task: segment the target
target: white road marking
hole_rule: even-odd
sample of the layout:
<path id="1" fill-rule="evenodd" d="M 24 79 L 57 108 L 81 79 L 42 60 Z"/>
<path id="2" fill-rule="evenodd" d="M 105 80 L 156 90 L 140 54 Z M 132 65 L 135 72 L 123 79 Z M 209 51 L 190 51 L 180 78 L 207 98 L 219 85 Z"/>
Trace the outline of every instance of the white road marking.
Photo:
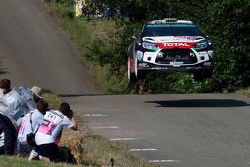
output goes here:
<path id="1" fill-rule="evenodd" d="M 89 128 L 93 129 L 118 129 L 120 127 L 116 126 L 96 126 L 92 127 Z"/>
<path id="2" fill-rule="evenodd" d="M 109 140 L 113 141 L 127 141 L 138 140 L 135 138 L 113 138 Z"/>
<path id="3" fill-rule="evenodd" d="M 181 161 L 177 160 L 149 160 L 150 163 L 178 163 Z"/>
<path id="4" fill-rule="evenodd" d="M 142 149 L 131 149 L 129 150 L 133 152 L 140 151 L 158 151 L 158 149 L 152 148 L 146 148 Z"/>
<path id="5" fill-rule="evenodd" d="M 99 114 L 84 114 L 84 117 L 107 117 L 109 115 Z"/>

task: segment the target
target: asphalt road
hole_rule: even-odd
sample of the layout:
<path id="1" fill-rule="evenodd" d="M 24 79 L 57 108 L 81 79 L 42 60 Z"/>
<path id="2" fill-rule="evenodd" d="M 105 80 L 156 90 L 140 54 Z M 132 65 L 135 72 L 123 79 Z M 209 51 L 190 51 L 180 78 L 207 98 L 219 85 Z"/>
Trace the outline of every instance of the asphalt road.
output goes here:
<path id="1" fill-rule="evenodd" d="M 38 0 L 9 0 L 0 2 L 0 78 L 6 77 L 12 79 L 12 86 L 24 86 L 29 87 L 36 85 L 62 95 L 66 101 L 70 102 L 73 109 L 88 119 L 90 128 L 95 132 L 103 135 L 110 139 L 123 142 L 128 145 L 131 150 L 162 166 L 205 167 L 246 167 L 250 166 L 250 112 L 249 108 L 250 101 L 243 97 L 231 94 L 163 95 L 102 95 L 95 87 L 95 81 L 83 67 L 78 59 L 78 55 L 68 37 L 61 29 L 57 27 L 53 20 L 42 8 Z"/>
<path id="2" fill-rule="evenodd" d="M 6 1 L 0 1 L 0 70 L 1 78 L 6 77 L 12 79 L 12 86 L 22 86 L 29 87 L 36 85 L 46 89 L 51 90 L 59 94 L 75 95 L 76 94 L 88 94 L 97 93 L 94 80 L 83 67 L 78 58 L 78 56 L 71 42 L 65 33 L 59 28 L 56 25 L 52 18 L 44 11 L 39 2 L 39 0 L 8 0 Z"/>
<path id="3" fill-rule="evenodd" d="M 168 94 L 166 95 L 105 95 L 93 96 L 69 97 L 64 99 L 70 102 L 74 110 L 84 116 L 89 122 L 90 128 L 96 133 L 103 135 L 109 139 L 122 142 L 128 145 L 131 150 L 145 157 L 150 161 L 162 166 L 187 167 L 246 167 L 250 166 L 250 106 L 250 101 L 244 97 L 238 96 L 234 94 L 194 94 L 182 95 Z"/>

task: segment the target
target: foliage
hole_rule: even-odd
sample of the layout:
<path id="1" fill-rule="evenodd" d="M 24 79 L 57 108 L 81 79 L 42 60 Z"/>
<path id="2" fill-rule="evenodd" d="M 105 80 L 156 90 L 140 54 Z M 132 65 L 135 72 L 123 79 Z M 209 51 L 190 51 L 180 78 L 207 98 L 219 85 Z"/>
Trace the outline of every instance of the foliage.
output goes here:
<path id="1" fill-rule="evenodd" d="M 128 0 L 91 0 L 97 10 L 102 11 L 104 7 L 109 7 L 112 12 L 116 8 L 120 8 L 123 16 L 121 20 L 90 20 L 86 23 L 83 19 L 75 19 L 68 25 L 68 29 L 77 22 L 83 22 L 87 27 L 91 24 L 98 24 L 102 23 L 103 32 L 98 26 L 91 26 L 93 32 L 87 31 L 82 24 L 78 24 L 85 32 L 85 36 L 89 36 L 88 33 L 92 32 L 92 37 L 86 48 L 80 44 L 79 48 L 92 67 L 96 68 L 96 72 L 102 76 L 97 76 L 100 85 L 110 92 L 154 93 L 182 93 L 205 92 L 233 91 L 239 88 L 250 86 L 250 52 L 249 47 L 250 39 L 249 32 L 250 24 L 249 20 L 250 16 L 250 0 L 221 0 L 223 1 L 206 0 L 201 2 L 197 0 L 184 1 L 184 0 Z M 133 42 L 131 36 L 137 34 L 140 27 L 145 20 L 157 19 L 166 17 L 173 17 L 195 21 L 205 34 L 209 35 L 211 40 L 214 44 L 214 53 L 215 66 L 213 78 L 200 83 L 195 82 L 191 74 L 186 73 L 148 74 L 145 80 L 142 80 L 134 85 L 127 85 L 126 72 L 127 74 L 127 65 L 126 54 L 128 46 Z M 71 0 L 65 0 L 61 1 L 55 0 L 45 0 L 48 1 L 68 5 Z M 74 40 L 78 39 L 77 35 L 81 32 L 73 33 L 77 30 L 72 30 L 72 34 L 75 34 Z M 94 33 L 99 31 L 99 34 Z M 84 38 L 83 35 L 80 39 Z"/>
<path id="2" fill-rule="evenodd" d="M 140 82 L 132 88 L 140 92 L 156 93 L 169 92 L 181 93 L 200 92 L 211 92 L 227 90 L 229 91 L 237 89 L 241 87 L 246 87 L 250 85 L 250 52 L 249 48 L 250 39 L 249 32 L 250 24 L 249 20 L 250 16 L 250 1 L 246 0 L 237 0 L 207 1 L 202 2 L 195 0 L 187 1 L 177 0 L 170 0 L 166 1 L 162 0 L 158 0 L 154 1 L 150 0 L 143 0 L 126 1 L 120 0 L 118 3 L 106 1 L 110 5 L 116 4 L 121 6 L 122 10 L 129 19 L 129 24 L 119 33 L 124 34 L 117 36 L 118 40 L 123 41 L 119 45 L 115 44 L 111 46 L 106 46 L 106 50 L 113 51 L 121 49 L 124 51 L 126 47 L 128 47 L 131 42 L 130 38 L 132 34 L 136 34 L 136 32 L 133 28 L 139 24 L 143 24 L 140 21 L 168 17 L 173 17 L 197 21 L 197 23 L 205 33 L 209 35 L 215 46 L 215 68 L 213 78 L 202 83 L 198 83 L 194 82 L 189 74 L 172 74 L 160 75 L 156 74 L 150 75 L 145 80 Z M 111 64 L 115 71 L 123 65 L 113 63 L 120 59 L 113 59 L 109 56 L 110 61 L 105 63 Z M 125 53 L 115 52 L 114 56 L 117 57 L 118 53 L 122 58 Z M 101 48 L 101 52 L 98 54 L 102 54 L 103 48 Z M 118 72 L 116 76 L 121 76 Z M 139 87 L 143 87 L 143 90 Z"/>

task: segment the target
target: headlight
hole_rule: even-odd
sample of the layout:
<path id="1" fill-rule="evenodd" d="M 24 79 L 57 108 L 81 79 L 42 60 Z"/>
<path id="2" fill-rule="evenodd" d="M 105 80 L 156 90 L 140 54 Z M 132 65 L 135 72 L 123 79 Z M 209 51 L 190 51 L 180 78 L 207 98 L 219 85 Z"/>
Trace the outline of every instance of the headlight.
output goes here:
<path id="1" fill-rule="evenodd" d="M 144 42 L 143 43 L 143 48 L 153 50 L 157 50 L 159 48 L 158 45 L 152 43 Z"/>
<path id="2" fill-rule="evenodd" d="M 193 46 L 194 49 L 203 49 L 207 48 L 207 44 L 208 45 L 206 41 L 202 41 L 198 43 Z"/>

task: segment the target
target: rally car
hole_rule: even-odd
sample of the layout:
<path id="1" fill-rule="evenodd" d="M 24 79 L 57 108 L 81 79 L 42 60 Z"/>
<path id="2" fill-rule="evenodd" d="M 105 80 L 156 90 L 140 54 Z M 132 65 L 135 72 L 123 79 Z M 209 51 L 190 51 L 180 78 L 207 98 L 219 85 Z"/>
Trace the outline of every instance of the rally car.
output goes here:
<path id="1" fill-rule="evenodd" d="M 150 21 L 145 23 L 142 28 L 140 32 L 137 36 L 133 36 L 134 42 L 129 46 L 127 54 L 128 58 L 128 78 L 130 82 L 135 82 L 139 79 L 145 76 L 145 73 L 152 71 L 161 71 L 165 72 L 172 71 L 183 71 L 192 72 L 194 76 L 194 80 L 198 81 L 202 81 L 206 78 L 212 77 L 213 63 L 213 47 L 211 42 L 206 35 L 202 33 L 194 22 L 187 20 L 178 20 L 174 18 L 167 18 L 169 19 L 156 20 Z"/>

